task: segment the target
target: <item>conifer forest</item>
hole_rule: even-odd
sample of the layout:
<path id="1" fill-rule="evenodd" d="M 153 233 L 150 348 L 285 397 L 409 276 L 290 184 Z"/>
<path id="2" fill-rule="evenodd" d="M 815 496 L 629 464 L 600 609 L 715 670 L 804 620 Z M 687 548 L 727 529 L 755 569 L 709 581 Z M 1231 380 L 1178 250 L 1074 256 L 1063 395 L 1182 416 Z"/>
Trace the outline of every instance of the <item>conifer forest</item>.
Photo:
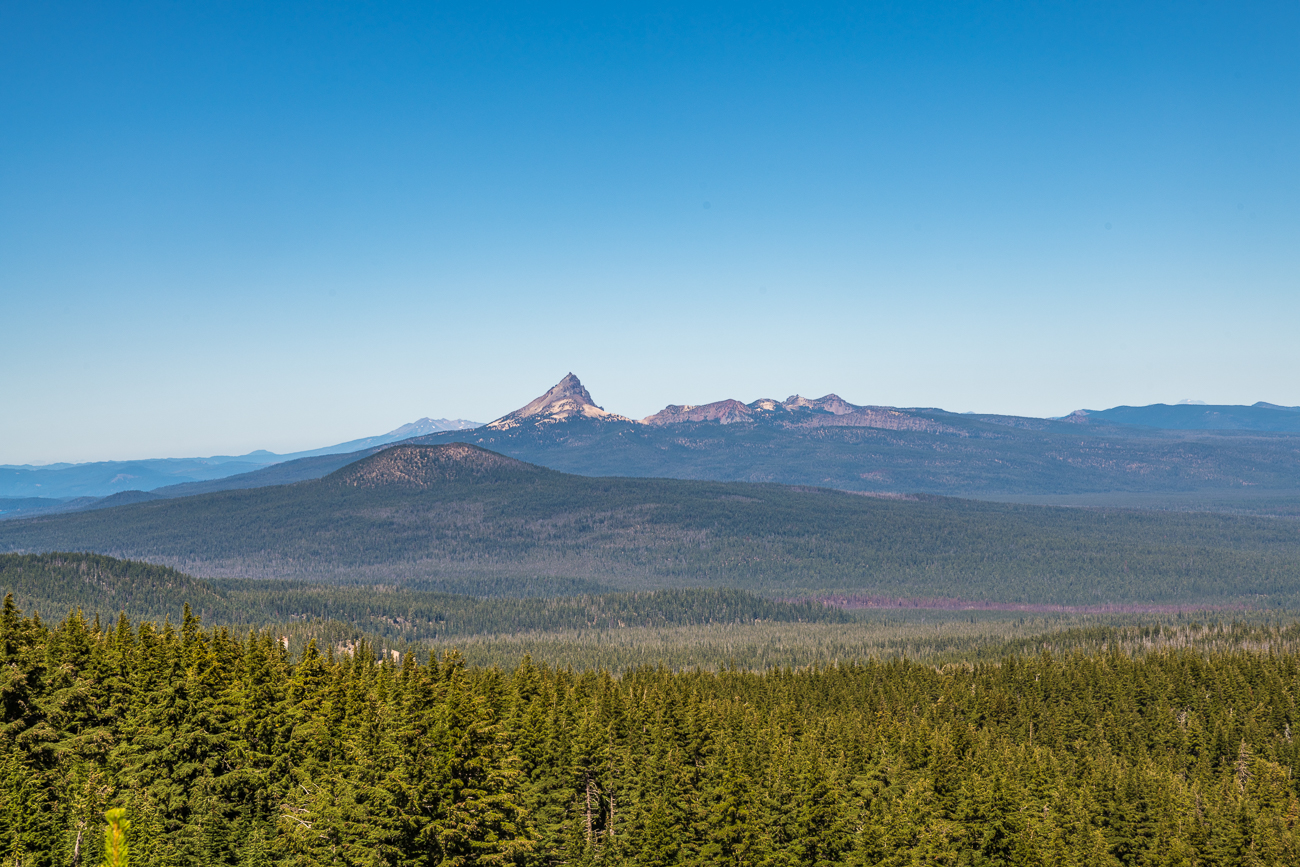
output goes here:
<path id="1" fill-rule="evenodd" d="M 205 627 L 188 609 L 178 624 L 89 621 L 76 611 L 54 625 L 19 610 L 9 596 L 0 617 L 0 847 L 5 865 L 526 865 L 590 864 L 953 865 L 1280 865 L 1300 863 L 1299 652 L 1291 641 L 1252 640 L 1230 650 L 1164 646 L 1139 654 L 1120 647 L 1006 656 L 993 663 L 931 665 L 902 659 L 749 670 L 559 668 L 524 657 L 510 667 L 469 667 L 459 653 L 382 652 L 364 639 L 346 646 L 310 641 L 295 655 L 274 632 Z"/>

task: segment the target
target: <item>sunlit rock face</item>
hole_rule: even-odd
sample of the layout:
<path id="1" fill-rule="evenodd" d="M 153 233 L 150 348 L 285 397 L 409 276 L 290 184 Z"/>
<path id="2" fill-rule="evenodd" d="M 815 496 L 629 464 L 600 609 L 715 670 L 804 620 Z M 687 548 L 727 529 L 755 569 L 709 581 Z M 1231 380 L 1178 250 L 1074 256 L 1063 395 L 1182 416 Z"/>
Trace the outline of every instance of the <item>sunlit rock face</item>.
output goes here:
<path id="1" fill-rule="evenodd" d="M 507 430 L 526 424 L 548 424 L 582 418 L 604 421 L 632 421 L 627 418 L 607 411 L 595 404 L 590 394 L 574 374 L 570 373 L 544 394 L 523 407 L 488 424 L 488 428 L 496 430 Z"/>

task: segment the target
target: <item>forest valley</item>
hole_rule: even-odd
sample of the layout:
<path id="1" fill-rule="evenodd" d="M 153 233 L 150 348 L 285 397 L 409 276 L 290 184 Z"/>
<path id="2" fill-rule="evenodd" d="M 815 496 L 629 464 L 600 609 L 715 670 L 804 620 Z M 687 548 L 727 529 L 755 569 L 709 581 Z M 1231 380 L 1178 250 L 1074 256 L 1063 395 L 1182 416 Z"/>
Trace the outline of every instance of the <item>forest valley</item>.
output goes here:
<path id="1" fill-rule="evenodd" d="M 0 619 L 0 864 L 28 867 L 105 863 L 105 812 L 113 819 L 133 865 L 807 864 L 1279 865 L 1300 863 L 1297 720 L 1300 653 L 1288 647 L 1212 652 L 1188 648 L 1128 654 L 1118 648 L 937 667 L 901 660 L 750 671 L 560 670 L 523 657 L 510 669 L 467 666 L 458 652 L 379 654 L 365 640 L 346 648 L 311 643 L 294 655 L 273 632 L 206 629 L 188 610 L 178 627 L 122 619 L 108 627 L 74 613 L 53 627 L 21 612 L 9 597 Z"/>

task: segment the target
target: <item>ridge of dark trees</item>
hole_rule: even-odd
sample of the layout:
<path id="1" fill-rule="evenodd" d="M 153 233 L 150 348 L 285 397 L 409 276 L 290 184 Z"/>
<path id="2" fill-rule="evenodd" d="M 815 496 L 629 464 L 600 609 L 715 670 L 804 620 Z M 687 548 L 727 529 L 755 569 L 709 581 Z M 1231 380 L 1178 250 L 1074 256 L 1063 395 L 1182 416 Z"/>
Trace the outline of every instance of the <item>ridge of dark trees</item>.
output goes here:
<path id="1" fill-rule="evenodd" d="M 399 485 L 356 487 L 343 483 L 347 467 L 324 479 L 0 523 L 0 551 L 86 550 L 168 564 L 203 576 L 386 584 L 479 596 L 557 595 L 694 586 L 733 587 L 788 597 L 824 591 L 1082 605 L 1130 602 L 1204 603 L 1249 599 L 1252 604 L 1289 605 L 1300 591 L 1300 522 L 1242 516 L 1013 505 L 922 496 L 907 500 L 882 499 L 817 488 L 661 479 L 592 478 L 536 469 L 509 469 L 417 488 Z"/>
<path id="2" fill-rule="evenodd" d="M 0 555 L 0 594 L 12 593 L 21 608 L 56 616 L 78 609 L 87 618 L 111 621 L 121 612 L 135 619 L 179 622 L 186 605 L 209 623 L 222 626 L 256 627 L 305 621 L 340 621 L 369 636 L 395 642 L 414 642 L 480 634 L 575 629 L 676 626 L 763 621 L 788 622 L 848 622 L 852 616 L 813 602 L 791 602 L 765 598 L 735 588 L 683 589 L 538 598 L 477 598 L 388 586 L 341 586 L 282 581 L 223 580 L 203 581 L 169 567 L 87 553 L 55 552 L 37 555 Z"/>

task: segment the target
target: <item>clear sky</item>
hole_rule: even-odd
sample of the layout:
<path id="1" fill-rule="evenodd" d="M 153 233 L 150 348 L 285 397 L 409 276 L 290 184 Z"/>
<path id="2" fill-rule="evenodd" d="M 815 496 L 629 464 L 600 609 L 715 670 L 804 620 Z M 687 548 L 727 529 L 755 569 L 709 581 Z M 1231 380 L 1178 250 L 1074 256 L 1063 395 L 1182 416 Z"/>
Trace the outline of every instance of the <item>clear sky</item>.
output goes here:
<path id="1" fill-rule="evenodd" d="M 638 418 L 670 404 L 836 392 L 852 402 L 1040 415 L 1175 400 L 1300 402 L 1300 4 L 1171 2 L 751 4 L 107 3 L 0 3 L 0 463 L 290 451 L 380 433 L 424 415 L 489 420 L 521 405 L 573 370 L 605 408 Z"/>

